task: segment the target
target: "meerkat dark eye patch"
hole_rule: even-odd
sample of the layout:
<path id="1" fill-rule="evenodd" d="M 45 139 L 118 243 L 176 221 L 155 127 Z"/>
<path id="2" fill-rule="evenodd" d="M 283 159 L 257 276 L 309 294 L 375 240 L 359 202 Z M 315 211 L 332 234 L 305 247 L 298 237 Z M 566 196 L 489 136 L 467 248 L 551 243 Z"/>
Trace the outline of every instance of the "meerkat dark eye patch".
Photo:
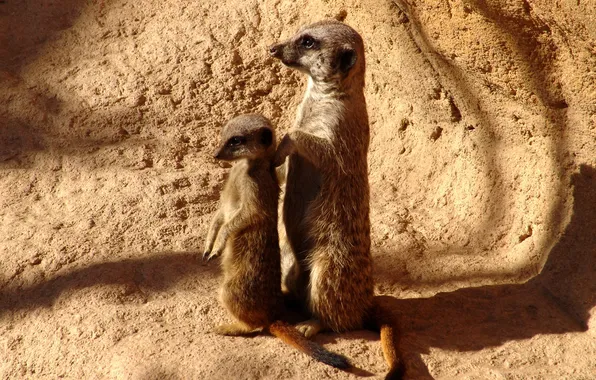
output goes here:
<path id="1" fill-rule="evenodd" d="M 246 138 L 242 136 L 235 136 L 231 138 L 228 141 L 226 145 L 230 147 L 235 147 L 245 143 L 246 142 Z"/>
<path id="2" fill-rule="evenodd" d="M 304 35 L 300 40 L 300 45 L 305 48 L 307 49 L 311 49 L 316 48 L 317 44 L 317 42 L 315 39 L 308 35 Z"/>
<path id="3" fill-rule="evenodd" d="M 356 52 L 352 49 L 342 49 L 338 55 L 338 62 L 339 70 L 344 73 L 348 73 L 350 69 L 354 66 L 357 60 L 357 56 Z"/>
<path id="4" fill-rule="evenodd" d="M 260 140 L 263 145 L 267 147 L 271 145 L 273 141 L 273 133 L 270 129 L 266 128 L 263 128 L 261 133 L 261 137 Z"/>

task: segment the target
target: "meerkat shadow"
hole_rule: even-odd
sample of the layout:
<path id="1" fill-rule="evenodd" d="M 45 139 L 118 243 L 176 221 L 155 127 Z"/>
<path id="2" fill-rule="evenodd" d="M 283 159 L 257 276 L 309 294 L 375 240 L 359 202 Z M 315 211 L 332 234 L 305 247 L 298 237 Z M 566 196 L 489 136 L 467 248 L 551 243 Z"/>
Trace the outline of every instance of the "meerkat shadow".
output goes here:
<path id="1" fill-rule="evenodd" d="M 459 289 L 451 292 L 439 293 L 432 297 L 423 299 L 399 299 L 387 296 L 383 296 L 399 319 L 402 335 L 401 348 L 403 352 L 409 378 L 423 379 L 432 378 L 421 356 L 430 352 L 430 348 L 464 352 L 474 351 L 500 346 L 508 341 L 528 339 L 540 334 L 560 334 L 588 331 L 591 311 L 596 304 L 596 236 L 596 168 L 581 164 L 579 172 L 572 176 L 573 194 L 574 201 L 571 219 L 560 239 L 550 252 L 547 261 L 539 274 L 524 284 L 494 285 Z"/>
<path id="2" fill-rule="evenodd" d="M 14 288 L 5 288 L 0 291 L 0 316 L 11 311 L 28 310 L 44 307 L 51 307 L 58 298 L 63 298 L 62 294 L 72 297 L 81 289 L 104 286 L 112 286 L 119 287 L 120 292 L 112 292 L 119 302 L 145 302 L 150 293 L 164 291 L 172 288 L 185 279 L 199 277 L 204 279 L 218 276 L 219 269 L 215 266 L 206 266 L 200 262 L 198 253 L 190 252 L 161 252 L 145 257 L 124 259 L 107 262 L 101 262 L 70 270 L 30 286 Z"/>

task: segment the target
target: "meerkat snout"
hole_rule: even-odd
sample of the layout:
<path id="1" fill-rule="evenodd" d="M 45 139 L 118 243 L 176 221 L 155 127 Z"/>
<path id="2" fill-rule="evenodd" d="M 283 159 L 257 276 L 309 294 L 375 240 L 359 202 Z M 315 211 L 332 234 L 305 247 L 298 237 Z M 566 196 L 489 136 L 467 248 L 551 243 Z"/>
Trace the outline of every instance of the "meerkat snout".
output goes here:
<path id="1" fill-rule="evenodd" d="M 279 45 L 275 44 L 277 45 L 272 45 L 269 47 L 269 51 L 270 55 L 277 58 L 278 53 L 279 55 L 280 48 L 279 50 Z"/>
<path id="2" fill-rule="evenodd" d="M 244 158 L 251 159 L 271 159 L 275 151 L 274 141 L 275 139 L 274 131 L 268 119 L 258 114 L 248 114 L 239 116 L 229 121 L 223 128 L 221 138 L 222 144 L 217 150 L 213 157 L 218 160 L 231 161 Z"/>

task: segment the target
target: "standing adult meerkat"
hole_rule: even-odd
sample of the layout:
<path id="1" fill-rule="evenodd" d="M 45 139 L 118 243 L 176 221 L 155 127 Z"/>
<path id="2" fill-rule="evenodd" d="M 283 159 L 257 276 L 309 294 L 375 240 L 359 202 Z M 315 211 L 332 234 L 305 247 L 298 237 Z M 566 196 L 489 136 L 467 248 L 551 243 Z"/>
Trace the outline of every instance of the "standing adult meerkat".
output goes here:
<path id="1" fill-rule="evenodd" d="M 390 366 L 387 378 L 401 378 L 405 370 L 397 352 L 398 333 L 390 312 L 375 299 L 370 248 L 369 192 L 367 158 L 369 143 L 369 123 L 364 93 L 365 75 L 364 45 L 361 36 L 346 24 L 336 21 L 322 21 L 301 28 L 297 34 L 285 42 L 269 47 L 270 54 L 285 64 L 308 75 L 308 84 L 304 98 L 298 109 L 295 125 L 282 140 L 275 155 L 275 166 L 282 165 L 287 157 L 285 194 L 283 204 L 283 218 L 288 240 L 282 243 L 282 254 L 293 253 L 296 260 L 295 265 L 284 278 L 284 286 L 305 304 L 314 318 L 299 325 L 299 329 L 309 338 L 324 328 L 338 332 L 360 329 L 372 322 L 379 329 L 385 357 Z"/>
<path id="2" fill-rule="evenodd" d="M 277 214 L 279 189 L 272 161 L 275 151 L 275 136 L 269 120 L 260 115 L 250 114 L 236 117 L 226 124 L 222 132 L 223 143 L 216 154 L 217 159 L 235 162 L 220 198 L 220 207 L 213 218 L 206 241 L 203 257 L 208 260 L 223 253 L 222 263 L 224 278 L 221 294 L 221 301 L 236 320 L 236 323 L 220 325 L 215 329 L 216 333 L 224 335 L 247 335 L 258 331 L 267 330 L 278 338 L 326 364 L 343 369 L 351 368 L 349 361 L 343 356 L 325 350 L 322 346 L 310 341 L 292 326 L 278 319 L 284 311 L 284 306 L 281 289 L 280 255 L 277 226 Z"/>

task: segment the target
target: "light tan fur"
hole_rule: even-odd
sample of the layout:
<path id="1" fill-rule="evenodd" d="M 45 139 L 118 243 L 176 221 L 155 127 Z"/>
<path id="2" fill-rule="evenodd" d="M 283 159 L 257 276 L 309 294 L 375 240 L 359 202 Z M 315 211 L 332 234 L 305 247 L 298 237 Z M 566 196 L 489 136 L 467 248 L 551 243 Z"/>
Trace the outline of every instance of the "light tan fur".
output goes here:
<path id="1" fill-rule="evenodd" d="M 296 123 L 282 140 L 276 153 L 275 165 L 286 163 L 286 180 L 283 204 L 283 220 L 287 237 L 282 243 L 282 255 L 292 255 L 295 259 L 294 267 L 284 275 L 284 285 L 312 314 L 313 319 L 297 326 L 308 338 L 324 328 L 338 332 L 359 329 L 372 322 L 381 330 L 384 348 L 397 343 L 397 330 L 392 330 L 386 313 L 381 314 L 374 299 L 370 239 L 369 196 L 367 157 L 369 142 L 369 125 L 364 90 L 365 61 L 363 40 L 354 29 L 338 21 L 323 21 L 303 27 L 298 33 L 287 41 L 270 47 L 270 53 L 287 65 L 307 74 L 309 78 L 306 93 L 297 113 Z M 392 368 L 402 367 L 394 347 L 385 353 Z M 398 370 L 389 374 L 399 379 Z"/>

